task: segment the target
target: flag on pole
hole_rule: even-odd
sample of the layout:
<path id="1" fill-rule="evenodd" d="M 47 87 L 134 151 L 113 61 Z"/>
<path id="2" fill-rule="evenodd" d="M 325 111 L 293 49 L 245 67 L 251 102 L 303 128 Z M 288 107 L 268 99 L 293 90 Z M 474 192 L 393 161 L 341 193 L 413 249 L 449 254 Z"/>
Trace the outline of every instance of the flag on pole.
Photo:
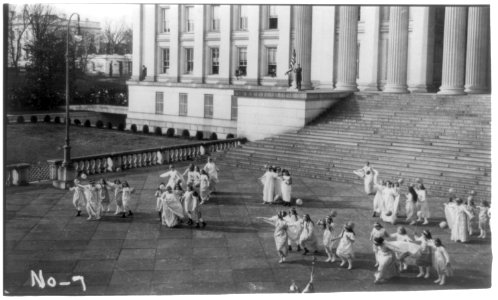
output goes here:
<path id="1" fill-rule="evenodd" d="M 296 52 L 294 48 L 293 51 L 292 55 L 290 59 L 290 63 L 289 68 L 292 69 L 293 69 L 296 62 Z"/>

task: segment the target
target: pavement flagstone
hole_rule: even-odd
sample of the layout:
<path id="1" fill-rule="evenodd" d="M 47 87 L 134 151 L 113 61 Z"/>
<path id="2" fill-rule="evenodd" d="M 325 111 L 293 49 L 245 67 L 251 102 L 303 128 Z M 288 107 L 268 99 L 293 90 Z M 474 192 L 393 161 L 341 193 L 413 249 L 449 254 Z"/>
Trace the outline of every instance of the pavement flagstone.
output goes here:
<path id="1" fill-rule="evenodd" d="M 156 214 L 154 193 L 166 166 L 116 173 L 105 174 L 110 179 L 127 180 L 136 190 L 132 197 L 134 216 L 123 219 L 110 212 L 98 221 L 87 221 L 85 212 L 83 217 L 75 217 L 71 192 L 52 188 L 48 183 L 6 188 L 4 223 L 5 228 L 4 247 L 4 295 L 153 295 L 263 293 L 286 293 L 292 279 L 304 287 L 309 277 L 312 257 L 291 250 L 286 263 L 279 264 L 273 238 L 273 228 L 255 218 L 275 215 L 283 206 L 261 204 L 262 188 L 256 180 L 262 173 L 220 165 L 221 173 L 217 192 L 203 208 L 203 214 L 208 226 L 201 230 L 184 224 L 179 228 L 171 229 L 161 225 Z M 399 291 L 453 289 L 481 289 L 491 287 L 491 265 L 492 259 L 490 239 L 483 241 L 474 237 L 469 244 L 459 244 L 449 241 L 450 231 L 437 226 L 443 217 L 442 205 L 445 199 L 428 199 L 436 217 L 427 228 L 437 237 L 441 238 L 451 257 L 455 273 L 443 288 L 429 280 L 415 278 L 417 270 L 413 266 L 399 278 L 381 285 L 373 285 L 374 261 L 369 235 L 375 219 L 371 217 L 372 196 L 364 196 L 363 187 L 306 178 L 294 178 L 293 197 L 303 199 L 304 205 L 296 208 L 300 214 L 309 213 L 315 221 L 325 216 L 333 209 L 339 213 L 333 221 L 340 226 L 352 219 L 356 224 L 357 241 L 354 246 L 357 256 L 353 270 L 341 269 L 337 263 L 326 263 L 323 251 L 316 255 L 315 292 L 374 291 Z M 57 281 L 56 287 L 32 285 L 31 270 L 37 272 L 42 271 L 46 282 L 51 276 Z M 86 291 L 71 277 L 84 276 Z M 409 234 L 420 233 L 423 227 L 407 226 Z M 396 227 L 386 223 L 387 232 L 394 232 Z M 65 281 L 71 283 L 67 286 L 58 284 Z M 183 170 L 185 163 L 178 166 Z"/>

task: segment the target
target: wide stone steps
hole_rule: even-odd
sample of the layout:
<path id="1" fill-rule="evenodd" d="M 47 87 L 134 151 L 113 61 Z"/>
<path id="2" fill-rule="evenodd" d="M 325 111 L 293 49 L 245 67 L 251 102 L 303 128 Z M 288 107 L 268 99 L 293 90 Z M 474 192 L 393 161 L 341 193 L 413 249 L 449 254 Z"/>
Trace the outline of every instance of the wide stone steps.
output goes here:
<path id="1" fill-rule="evenodd" d="M 368 160 L 380 173 L 380 178 L 394 180 L 400 177 L 405 178 L 412 182 L 415 177 L 423 178 L 431 193 L 446 197 L 449 186 L 461 193 L 466 193 L 471 189 L 476 190 L 481 197 L 490 198 L 491 177 L 491 105 L 490 96 L 473 96 L 458 97 L 438 96 L 433 94 L 421 95 L 388 95 L 372 93 L 357 93 L 340 102 L 299 131 L 283 134 L 248 144 L 223 155 L 223 164 L 261 170 L 264 164 L 275 164 L 290 169 L 293 175 L 361 184 L 361 179 L 351 172 L 361 167 Z"/>
<path id="2" fill-rule="evenodd" d="M 358 159 L 341 156 L 336 156 L 323 154 L 311 153 L 304 151 L 279 151 L 274 149 L 250 148 L 244 148 L 238 151 L 238 152 L 251 157 L 267 159 L 270 163 L 272 161 L 285 160 L 303 162 L 322 166 L 337 167 L 344 167 L 351 170 L 358 168 Z M 464 168 L 459 168 L 459 165 L 455 164 L 448 166 L 436 166 L 430 162 L 420 161 L 411 163 L 406 161 L 384 160 L 378 160 L 374 162 L 376 167 L 392 168 L 400 170 L 405 169 L 419 169 L 428 170 L 432 175 L 437 173 L 440 177 L 450 175 L 456 177 L 461 177 L 462 172 L 467 176 L 473 175 L 476 176 L 486 176 L 487 174 L 484 168 L 473 167 L 468 165 Z"/>
<path id="3" fill-rule="evenodd" d="M 447 156 L 435 157 L 432 155 L 424 155 L 423 153 L 416 155 L 410 155 L 410 153 L 398 153 L 398 151 L 391 151 L 391 153 L 378 151 L 374 152 L 367 149 L 352 149 L 349 147 L 319 146 L 311 144 L 290 144 L 286 141 L 282 141 L 277 139 L 270 141 L 262 141 L 245 146 L 245 149 L 252 149 L 256 152 L 258 148 L 265 148 L 270 149 L 276 153 L 304 153 L 313 156 L 322 156 L 330 159 L 335 158 L 344 159 L 344 156 L 348 154 L 357 161 L 370 159 L 379 160 L 383 159 L 403 162 L 407 164 L 411 162 L 417 161 L 417 163 L 428 163 L 442 167 L 452 167 L 470 170 L 485 170 L 489 165 L 478 158 L 473 160 L 465 159 L 461 160 L 460 157 L 454 156 L 451 157 Z"/>
<path id="4" fill-rule="evenodd" d="M 313 132 L 307 135 L 294 135 L 290 134 L 278 136 L 277 138 L 272 138 L 271 140 L 287 141 L 294 144 L 297 139 L 307 142 L 318 141 L 317 143 L 330 146 L 341 145 L 356 147 L 365 147 L 371 150 L 376 150 L 381 151 L 386 148 L 397 149 L 406 149 L 407 151 L 424 152 L 428 152 L 436 154 L 440 154 L 446 156 L 449 152 L 453 152 L 457 155 L 468 155 L 474 157 L 485 158 L 489 158 L 491 154 L 490 150 L 482 149 L 475 149 L 468 145 L 457 145 L 457 146 L 449 144 L 433 145 L 425 143 L 405 142 L 394 141 L 372 138 L 371 140 L 363 139 L 354 139 L 354 141 L 344 141 L 344 137 L 321 135 Z"/>

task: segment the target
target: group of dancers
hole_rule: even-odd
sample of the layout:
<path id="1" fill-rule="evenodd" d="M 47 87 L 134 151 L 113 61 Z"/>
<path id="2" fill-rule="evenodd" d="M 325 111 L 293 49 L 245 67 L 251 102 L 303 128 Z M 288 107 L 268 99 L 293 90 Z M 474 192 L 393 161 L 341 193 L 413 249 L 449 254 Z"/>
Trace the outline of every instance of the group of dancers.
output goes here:
<path id="1" fill-rule="evenodd" d="M 263 204 L 273 204 L 277 203 L 282 202 L 284 206 L 291 206 L 292 180 L 289 170 L 278 167 L 267 165 L 265 167 L 266 171 L 263 176 L 258 179 L 264 187 L 263 190 Z"/>
<path id="2" fill-rule="evenodd" d="M 293 245 L 297 246 L 297 251 L 303 250 L 302 255 L 310 254 L 315 255 L 319 252 L 318 232 L 321 228 L 323 249 L 328 258 L 324 262 L 334 263 L 339 258 L 341 267 L 347 267 L 350 271 L 353 267 L 355 256 L 354 244 L 357 238 L 354 228 L 355 224 L 351 221 L 346 222 L 339 231 L 332 219 L 338 214 L 334 210 L 328 215 L 317 221 L 316 225 L 307 213 L 300 217 L 294 207 L 289 211 L 280 211 L 274 216 L 269 218 L 263 217 L 258 218 L 274 226 L 274 239 L 279 258 L 279 263 L 285 263 Z M 379 222 L 375 222 L 370 237 L 375 258 L 375 264 L 374 283 L 381 283 L 399 275 L 408 269 L 407 257 L 412 257 L 419 270 L 417 277 L 429 278 L 432 267 L 438 275 L 435 283 L 442 285 L 446 284 L 446 278 L 453 274 L 448 253 L 439 238 L 433 239 L 429 230 L 424 230 L 419 237 L 415 232 L 413 238 L 408 235 L 406 230 L 403 226 L 398 227 L 396 233 L 389 234 Z"/>
<path id="3" fill-rule="evenodd" d="M 385 222 L 396 224 L 398 220 L 400 204 L 401 192 L 400 188 L 404 181 L 403 179 L 388 181 L 378 179 L 379 172 L 371 167 L 368 161 L 363 168 L 353 172 L 364 179 L 364 190 L 367 195 L 375 194 L 373 201 L 373 217 L 379 216 Z M 406 196 L 405 211 L 406 209 L 406 222 L 413 226 L 420 222 L 424 225 L 429 224 L 429 219 L 431 215 L 427 198 L 427 192 L 422 180 L 418 178 L 415 184 L 410 184 Z"/>
<path id="4" fill-rule="evenodd" d="M 169 178 L 167 183 L 161 183 L 155 193 L 156 201 L 156 207 L 161 223 L 169 227 L 175 227 L 185 220 L 190 226 L 195 222 L 197 227 L 206 226 L 206 222 L 202 219 L 201 207 L 211 196 L 215 192 L 218 181 L 218 174 L 219 170 L 210 157 L 202 170 L 192 164 L 181 175 L 172 164 L 167 171 L 159 176 L 163 178 Z M 82 209 L 86 209 L 88 220 L 100 220 L 102 216 L 109 212 L 113 203 L 116 207 L 115 215 L 119 215 L 123 218 L 134 215 L 130 207 L 131 195 L 135 190 L 125 181 L 121 182 L 118 178 L 111 183 L 102 177 L 97 183 L 91 178 L 87 184 L 82 184 L 79 178 L 76 178 L 70 190 L 74 192 L 73 197 L 73 204 L 77 212 L 76 216 L 81 216 Z M 81 179 L 86 179 L 86 174 L 80 174 Z M 114 193 L 114 200 L 109 196 Z"/>
<path id="5" fill-rule="evenodd" d="M 446 221 L 439 225 L 444 228 L 449 227 L 451 231 L 451 240 L 464 243 L 469 241 L 471 236 L 479 230 L 479 234 L 478 238 L 486 238 L 490 220 L 490 203 L 486 200 L 481 200 L 480 205 L 476 205 L 474 198 L 476 194 L 474 191 L 470 191 L 466 202 L 456 196 L 454 189 L 449 189 L 450 198 L 444 209 Z M 378 180 L 378 172 L 367 162 L 363 168 L 353 172 L 364 179 L 364 188 L 367 195 L 375 194 L 373 201 L 373 214 L 374 218 L 378 214 L 383 221 L 395 224 L 399 216 L 400 198 L 400 186 L 404 181 L 401 179 L 394 183 L 387 181 Z M 410 184 L 406 196 L 405 210 L 406 212 L 406 223 L 410 225 L 414 225 L 420 222 L 424 225 L 428 225 L 431 214 L 427 197 L 427 191 L 423 184 L 422 179 L 417 178 L 414 184 Z"/>
<path id="6" fill-rule="evenodd" d="M 210 199 L 211 195 L 216 191 L 216 184 L 219 182 L 218 175 L 219 170 L 211 158 L 208 158 L 208 161 L 202 170 L 192 164 L 182 174 L 171 164 L 168 171 L 160 175 L 161 178 L 168 178 L 167 185 L 161 182 L 155 194 L 157 203 L 156 207 L 161 223 L 169 227 L 176 227 L 185 220 L 189 226 L 196 222 L 196 228 L 205 227 L 206 223 L 202 217 L 201 206 Z M 181 186 L 185 184 L 186 192 Z M 183 179 L 186 175 L 187 180 Z"/>
<path id="7" fill-rule="evenodd" d="M 127 215 L 132 217 L 133 213 L 129 206 L 131 199 L 131 194 L 134 192 L 134 188 L 130 187 L 127 181 L 121 182 L 118 178 L 113 182 L 108 182 L 106 179 L 102 178 L 97 182 L 91 178 L 87 184 L 82 184 L 77 177 L 74 181 L 74 186 L 69 189 L 74 192 L 73 197 L 73 204 L 77 212 L 76 216 L 81 216 L 82 209 L 86 209 L 88 216 L 87 220 L 100 220 L 102 216 L 110 211 L 111 204 L 112 200 L 110 195 L 113 191 L 116 208 L 115 215 L 120 215 L 124 219 Z"/>

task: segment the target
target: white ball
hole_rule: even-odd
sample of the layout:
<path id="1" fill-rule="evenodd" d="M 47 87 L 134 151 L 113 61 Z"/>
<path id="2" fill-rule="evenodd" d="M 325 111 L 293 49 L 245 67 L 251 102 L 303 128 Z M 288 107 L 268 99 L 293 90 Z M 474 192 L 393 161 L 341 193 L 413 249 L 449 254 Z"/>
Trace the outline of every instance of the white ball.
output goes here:
<path id="1" fill-rule="evenodd" d="M 448 192 L 451 194 L 455 193 L 455 192 L 454 188 L 449 188 Z"/>
<path id="2" fill-rule="evenodd" d="M 303 203 L 302 199 L 297 199 L 296 202 L 297 205 L 301 206 Z"/>
<path id="3" fill-rule="evenodd" d="M 83 173 L 79 176 L 83 179 L 87 179 L 87 175 L 84 173 Z"/>
<path id="4" fill-rule="evenodd" d="M 448 227 L 448 226 L 447 222 L 443 221 L 439 223 L 439 225 L 441 229 L 444 229 Z"/>

